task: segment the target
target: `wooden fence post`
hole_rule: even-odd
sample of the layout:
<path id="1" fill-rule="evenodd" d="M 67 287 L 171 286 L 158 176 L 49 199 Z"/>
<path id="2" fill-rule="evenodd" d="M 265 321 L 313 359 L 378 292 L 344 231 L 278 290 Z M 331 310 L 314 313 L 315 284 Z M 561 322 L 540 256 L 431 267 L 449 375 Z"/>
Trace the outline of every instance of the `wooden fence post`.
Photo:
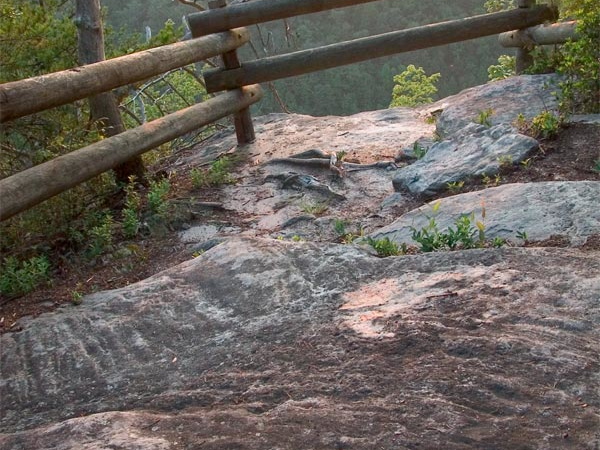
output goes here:
<path id="1" fill-rule="evenodd" d="M 236 134 L 238 145 L 242 145 L 254 142 L 255 138 L 255 134 L 250 111 L 250 108 L 246 108 L 233 115 Z M 226 69 L 235 69 L 241 67 L 236 50 L 233 50 L 222 54 L 223 67 Z M 215 9 L 227 7 L 227 0 L 210 0 L 208 4 L 209 9 Z"/>
<path id="2" fill-rule="evenodd" d="M 516 72 L 518 75 L 523 73 L 525 70 L 533 65 L 533 58 L 531 54 L 531 48 L 528 46 L 518 47 L 516 53 Z M 537 0 L 518 0 L 518 8 L 525 9 L 530 8 L 534 6 Z M 525 33 L 525 30 L 519 30 L 519 34 Z"/>

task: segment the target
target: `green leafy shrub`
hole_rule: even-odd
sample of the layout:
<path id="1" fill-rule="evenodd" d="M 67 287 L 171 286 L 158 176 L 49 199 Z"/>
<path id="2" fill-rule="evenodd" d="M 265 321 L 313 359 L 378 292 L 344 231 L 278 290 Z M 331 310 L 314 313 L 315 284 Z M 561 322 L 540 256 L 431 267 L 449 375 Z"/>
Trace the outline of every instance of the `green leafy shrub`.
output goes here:
<path id="1" fill-rule="evenodd" d="M 516 75 L 516 59 L 514 56 L 504 55 L 500 55 L 498 59 L 498 65 L 491 65 L 488 69 L 488 77 L 490 81 L 499 81 L 510 77 Z"/>
<path id="2" fill-rule="evenodd" d="M 474 213 L 460 216 L 455 222 L 455 228 L 450 227 L 444 232 L 439 230 L 435 218 L 430 218 L 429 222 L 426 226 L 419 230 L 411 226 L 412 235 L 412 239 L 419 244 L 421 252 L 430 252 L 443 250 L 468 249 L 485 246 L 485 227 L 482 221 L 475 221 Z"/>
<path id="3" fill-rule="evenodd" d="M 416 141 L 413 145 L 413 152 L 414 156 L 418 159 L 422 159 L 427 153 L 429 149 L 422 146 L 417 142 Z"/>
<path id="4" fill-rule="evenodd" d="M 157 181 L 151 181 L 147 195 L 148 206 L 150 213 L 162 219 L 166 219 L 169 207 L 167 199 L 170 189 L 170 183 L 168 179 L 164 178 Z"/>
<path id="5" fill-rule="evenodd" d="M 112 248 L 116 229 L 109 206 L 115 203 L 110 199 L 119 190 L 111 172 L 107 172 L 18 215 L 0 224 L 0 254 L 13 255 L 35 252 L 34 247 L 43 241 L 51 260 L 54 250 L 59 250 L 79 264 L 79 258 L 93 258 Z M 73 21 L 74 3 L 57 0 L 34 2 L 0 0 L 0 56 L 0 84 L 77 66 L 77 31 Z M 102 132 L 89 120 L 89 111 L 86 100 L 74 103 L 5 123 L 0 129 L 0 178 L 6 177 L 48 160 L 86 146 L 103 138 Z M 182 33 L 170 24 L 147 44 L 136 35 L 128 39 L 107 39 L 106 53 L 109 58 L 163 43 L 174 42 Z M 203 96 L 203 89 L 189 72 L 181 70 L 167 79 L 175 90 L 193 99 L 193 95 Z M 128 195 L 128 201 L 121 217 L 123 234 L 132 238 L 139 229 L 139 206 L 134 206 L 133 196 Z M 164 86 L 156 91 L 161 95 L 173 95 Z M 168 107 L 179 107 L 187 104 L 171 100 Z M 53 248 L 55 241 L 60 247 Z"/>
<path id="6" fill-rule="evenodd" d="M 8 296 L 16 296 L 25 294 L 33 290 L 42 283 L 50 281 L 50 263 L 48 259 L 45 255 L 32 257 L 25 261 L 18 261 L 15 257 L 11 256 L 4 259 L 4 262 L 0 268 L 0 294 Z"/>
<path id="7" fill-rule="evenodd" d="M 386 237 L 382 239 L 374 239 L 370 237 L 367 239 L 367 243 L 376 251 L 379 256 L 384 257 L 395 256 L 400 255 L 406 253 L 406 248 L 404 245 L 401 249 L 397 244 Z"/>
<path id="8" fill-rule="evenodd" d="M 126 196 L 125 201 L 125 207 L 122 212 L 122 221 L 123 233 L 126 238 L 133 238 L 139 233 L 141 226 L 140 216 L 141 212 L 141 198 L 139 194 L 135 189 L 135 181 L 134 177 L 130 177 L 130 180 L 128 184 L 125 188 L 125 192 Z"/>
<path id="9" fill-rule="evenodd" d="M 540 137 L 546 139 L 550 138 L 556 135 L 558 132 L 562 123 L 562 119 L 553 113 L 549 111 L 545 111 L 534 117 L 531 121 L 531 130 L 534 136 L 539 138 Z"/>
<path id="10" fill-rule="evenodd" d="M 600 113 L 600 3 L 596 0 L 564 0 L 564 13 L 576 18 L 578 39 L 570 41 L 563 45 L 559 64 L 558 62 L 557 72 L 566 76 L 567 80 L 561 83 L 562 96 L 560 100 L 562 111 L 566 113 L 578 112 L 595 113 Z"/>
<path id="11" fill-rule="evenodd" d="M 465 182 L 463 181 L 457 181 L 455 182 L 449 182 L 446 184 L 449 191 L 455 194 L 459 192 L 463 189 Z"/>
<path id="12" fill-rule="evenodd" d="M 112 250 L 113 242 L 113 232 L 114 222 L 111 214 L 105 213 L 101 218 L 98 224 L 94 226 L 89 230 L 88 257 L 91 259 L 101 255 L 106 252 Z"/>
<path id="13" fill-rule="evenodd" d="M 543 48 L 535 48 L 532 52 L 534 63 L 526 73 L 544 73 L 555 71 L 564 76 L 565 80 L 560 82 L 559 102 L 561 111 L 565 114 L 578 113 L 600 113 L 600 3 L 596 0 L 563 0 L 559 2 L 551 1 L 552 5 L 558 5 L 561 20 L 577 19 L 577 38 L 570 41 L 549 51 Z M 502 62 L 499 58 L 499 66 L 493 66 L 489 67 L 490 80 L 504 77 L 511 72 L 512 62 L 506 57 L 502 57 Z M 489 0 L 484 4 L 489 13 L 509 9 L 516 7 L 514 0 Z"/>
<path id="14" fill-rule="evenodd" d="M 402 106 L 409 107 L 413 107 L 433 102 L 433 97 L 437 92 L 437 88 L 436 84 L 441 77 L 441 73 L 436 73 L 429 76 L 426 75 L 425 70 L 421 67 L 418 68 L 413 65 L 409 65 L 405 71 L 400 74 L 396 75 L 393 79 L 395 83 L 392 94 L 392 100 L 389 107 L 397 107 Z"/>
<path id="15" fill-rule="evenodd" d="M 333 225 L 334 230 L 338 236 L 343 236 L 347 234 L 346 228 L 348 224 L 346 220 L 340 219 L 335 219 Z"/>

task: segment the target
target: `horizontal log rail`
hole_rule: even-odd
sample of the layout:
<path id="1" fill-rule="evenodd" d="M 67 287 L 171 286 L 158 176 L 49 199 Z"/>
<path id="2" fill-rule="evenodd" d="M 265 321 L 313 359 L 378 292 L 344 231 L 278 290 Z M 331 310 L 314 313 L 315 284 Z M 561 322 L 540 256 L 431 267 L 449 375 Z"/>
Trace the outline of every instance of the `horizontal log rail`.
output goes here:
<path id="1" fill-rule="evenodd" d="M 207 71 L 204 76 L 208 92 L 214 92 L 251 84 L 265 82 L 345 65 L 394 54 L 443 45 L 496 34 L 517 29 L 526 28 L 556 19 L 557 15 L 556 10 L 548 6 L 537 6 L 532 8 L 512 10 L 460 19 L 388 33 L 262 59 L 244 63 L 240 68 L 228 70 L 219 69 Z"/>
<path id="2" fill-rule="evenodd" d="M 94 177 L 114 167 L 135 156 L 140 155 L 166 142 L 248 107 L 262 98 L 263 92 L 259 85 L 254 85 L 230 91 L 204 102 L 176 112 L 133 129 L 95 143 L 0 180 L 0 221 L 5 220 L 47 199 Z"/>
<path id="3" fill-rule="evenodd" d="M 187 16 L 188 23 L 193 36 L 197 37 L 234 28 L 257 24 L 301 15 L 377 1 L 378 0 L 260 0 L 247 3 L 234 4 L 222 9 L 210 10 L 191 14 Z"/>
<path id="4" fill-rule="evenodd" d="M 13 82 L 0 84 L 0 122 L 4 122 L 54 107 L 70 103 L 76 100 L 83 99 L 128 84 L 147 79 L 170 70 L 185 66 L 238 48 L 249 40 L 249 32 L 241 28 L 196 39 L 176 43 L 72 69 Z"/>
<path id="5" fill-rule="evenodd" d="M 547 45 L 562 44 L 566 42 L 570 39 L 577 39 L 576 26 L 576 21 L 540 25 L 522 30 L 517 30 L 503 33 L 499 35 L 499 41 L 500 45 L 507 48 L 514 47 L 529 47 L 537 45 Z"/>

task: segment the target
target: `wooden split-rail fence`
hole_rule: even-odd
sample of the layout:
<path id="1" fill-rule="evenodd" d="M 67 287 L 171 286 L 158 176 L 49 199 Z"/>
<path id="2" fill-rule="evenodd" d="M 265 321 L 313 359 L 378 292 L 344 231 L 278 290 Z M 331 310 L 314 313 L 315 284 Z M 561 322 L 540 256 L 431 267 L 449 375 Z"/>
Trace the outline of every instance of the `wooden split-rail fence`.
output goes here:
<path id="1" fill-rule="evenodd" d="M 517 48 L 517 71 L 521 71 L 531 63 L 531 45 L 561 43 L 574 36 L 574 24 L 540 25 L 557 20 L 556 10 L 546 5 L 536 5 L 534 0 L 519 0 L 517 9 L 455 20 L 367 37 L 326 46 L 240 63 L 236 50 L 251 38 L 245 26 L 311 13 L 376 1 L 372 0 L 259 0 L 227 6 L 226 0 L 211 0 L 209 10 L 188 15 L 188 19 L 193 39 L 59 72 L 0 85 L 0 123 L 93 96 L 123 86 L 144 80 L 168 71 L 220 55 L 223 63 L 221 68 L 205 71 L 204 76 L 207 93 L 226 91 L 208 100 L 56 158 L 0 180 L 0 220 L 5 220 L 45 200 L 115 167 L 160 145 L 232 114 L 239 145 L 255 140 L 249 107 L 263 97 L 261 83 L 404 52 L 438 46 L 498 34 L 502 45 Z"/>

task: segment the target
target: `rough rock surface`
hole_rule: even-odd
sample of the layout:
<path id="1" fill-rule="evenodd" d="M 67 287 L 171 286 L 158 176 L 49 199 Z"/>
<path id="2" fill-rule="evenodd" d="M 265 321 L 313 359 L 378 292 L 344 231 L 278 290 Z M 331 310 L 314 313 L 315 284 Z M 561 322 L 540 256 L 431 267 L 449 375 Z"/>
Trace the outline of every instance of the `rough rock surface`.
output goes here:
<path id="1" fill-rule="evenodd" d="M 396 191 L 406 190 L 416 194 L 431 196 L 446 189 L 448 183 L 465 180 L 474 176 L 497 174 L 503 161 L 513 164 L 521 161 L 539 145 L 536 140 L 519 133 L 512 125 L 520 114 L 528 120 L 545 111 L 557 112 L 556 94 L 559 79 L 555 74 L 545 75 L 529 75 L 514 77 L 465 90 L 460 93 L 418 109 L 420 114 L 437 116 L 436 133 L 440 141 L 436 143 L 425 136 L 416 141 L 428 151 L 425 157 L 398 171 L 393 181 Z M 488 125 L 477 124 L 480 113 L 491 112 L 487 119 Z M 401 153 L 410 157 L 414 153 L 409 144 Z"/>
<path id="2" fill-rule="evenodd" d="M 560 236 L 566 239 L 566 244 L 576 246 L 584 244 L 588 238 L 598 233 L 600 229 L 600 182 L 588 181 L 579 182 L 547 182 L 504 185 L 479 191 L 461 194 L 435 201 L 403 215 L 391 224 L 376 231 L 371 237 L 377 239 L 388 238 L 396 243 L 416 244 L 412 239 L 412 228 L 419 230 L 427 226 L 431 217 L 435 218 L 439 231 L 445 231 L 450 227 L 456 228 L 455 221 L 462 215 L 474 213 L 475 220 L 484 222 L 486 238 L 490 239 L 499 238 L 515 241 L 517 232 L 525 232 L 529 240 L 542 241 L 554 236 Z M 435 213 L 432 206 L 439 201 L 440 205 Z"/>
<path id="3" fill-rule="evenodd" d="M 246 236 L 296 236 L 321 240 L 332 239 L 332 222 L 339 216 L 360 219 L 363 225 L 374 229 L 388 219 L 382 217 L 370 217 L 374 206 L 393 193 L 392 179 L 395 173 L 394 167 L 354 171 L 341 178 L 326 167 L 314 167 L 286 164 L 269 164 L 273 159 L 289 157 L 313 149 L 329 155 L 344 151 L 346 161 L 368 164 L 380 161 L 393 163 L 395 155 L 404 147 L 424 136 L 432 135 L 436 125 L 426 123 L 419 111 L 408 108 L 366 112 L 347 117 L 315 117 L 293 114 L 272 114 L 256 119 L 256 141 L 239 152 L 252 163 L 246 167 L 236 183 L 222 188 L 223 208 L 246 217 Z M 229 132 L 213 136 L 199 152 L 178 162 L 183 166 L 200 166 L 214 160 L 217 155 L 225 154 L 236 148 L 235 135 Z M 323 195 L 323 191 L 300 189 L 294 186 L 284 187 L 281 180 L 293 174 L 311 177 L 340 196 Z M 202 230 L 186 232 L 182 237 L 187 241 L 193 236 L 199 236 L 198 244 L 206 231 Z M 323 218 L 317 218 L 309 209 L 322 205 L 327 211 Z"/>
<path id="4" fill-rule="evenodd" d="M 597 355 L 600 347 L 600 260 L 598 254 L 560 249 L 490 249 L 379 259 L 356 247 L 248 239 L 227 241 L 195 259 L 130 287 L 86 297 L 83 304 L 32 320 L 21 333 L 3 334 L 0 385 L 2 424 L 1 448 L 192 449 L 407 448 L 532 448 L 596 448 L 600 443 L 600 362 Z"/>
<path id="5" fill-rule="evenodd" d="M 374 111 L 347 117 L 316 118 L 294 115 L 271 115 L 257 120 L 257 141 L 238 152 L 250 161 L 237 172 L 238 182 L 221 190 L 220 206 L 243 217 L 234 224 L 206 222 L 182 232 L 180 238 L 203 255 L 128 287 L 85 297 L 82 304 L 25 321 L 21 332 L 0 335 L 0 449 L 371 449 L 552 449 L 565 448 L 598 450 L 600 439 L 600 252 L 570 248 L 517 248 L 485 249 L 379 259 L 367 246 L 281 241 L 256 237 L 306 235 L 313 242 L 332 240 L 333 227 L 340 216 L 373 229 L 396 218 L 396 207 L 406 211 L 416 202 L 407 194 L 393 191 L 392 180 L 398 171 L 393 165 L 352 172 L 341 178 L 326 168 L 268 162 L 315 148 L 330 155 L 342 151 L 361 164 L 394 159 L 401 149 L 432 140 L 434 127 L 425 120 L 430 111 L 443 109 L 440 128 L 446 134 L 511 132 L 511 111 L 502 112 L 509 92 L 522 101 L 509 107 L 533 116 L 552 104 L 543 85 L 549 77 L 519 77 L 471 90 L 427 108 Z M 440 228 L 451 224 L 456 214 L 473 211 L 480 216 L 481 199 L 485 199 L 487 236 L 511 237 L 523 228 L 533 240 L 562 232 L 576 246 L 598 230 L 598 182 L 556 183 L 513 185 L 444 199 L 437 218 Z M 184 168 L 204 165 L 236 147 L 231 133 L 213 137 L 200 151 L 179 161 Z M 416 210 L 380 233 L 398 240 L 408 224 L 418 226 L 423 210 Z M 478 131 L 470 123 L 480 110 L 490 107 L 494 110 L 492 130 Z M 308 207 L 324 203 L 327 209 L 319 218 Z M 525 216 L 537 221 L 531 228 L 520 220 Z"/>
<path id="6" fill-rule="evenodd" d="M 448 97 L 432 105 L 428 105 L 425 109 L 430 111 L 443 110 L 438 118 L 436 130 L 441 137 L 445 138 L 455 133 L 477 119 L 479 113 L 492 109 L 492 114 L 489 118 L 492 126 L 500 124 L 512 124 L 521 113 L 526 118 L 530 119 L 545 111 L 556 112 L 558 107 L 556 95 L 559 79 L 554 73 L 545 75 L 525 75 L 514 77 L 465 90 L 453 96 Z"/>
<path id="7" fill-rule="evenodd" d="M 539 146 L 537 140 L 519 133 L 509 125 L 503 124 L 489 128 L 483 125 L 471 123 L 447 140 L 436 143 L 429 149 L 425 156 L 412 164 L 399 170 L 394 177 L 393 184 L 396 191 L 409 191 L 414 194 L 431 196 L 438 192 L 446 190 L 448 183 L 461 181 L 473 176 L 492 175 L 498 173 L 505 160 L 510 165 L 521 161 L 533 150 Z"/>
<path id="8" fill-rule="evenodd" d="M 236 153 L 253 162 L 245 167 L 237 182 L 222 189 L 222 207 L 244 217 L 244 236 L 295 237 L 325 241 L 334 239 L 333 224 L 342 216 L 355 230 L 364 229 L 373 230 L 389 223 L 396 218 L 389 206 L 402 204 L 410 206 L 414 200 L 399 194 L 392 203 L 387 200 L 396 189 L 429 195 L 447 188 L 446 183 L 485 173 L 492 175 L 497 171 L 503 156 L 517 163 L 538 145 L 536 141 L 518 133 L 510 124 L 518 113 L 510 115 L 510 108 L 515 108 L 529 118 L 555 105 L 552 92 L 547 86 L 557 81 L 552 75 L 518 77 L 470 89 L 434 104 L 414 109 L 402 108 L 366 112 L 347 117 L 314 117 L 292 114 L 272 114 L 256 119 L 257 141 Z M 326 167 L 312 167 L 288 164 L 268 164 L 274 159 L 286 158 L 314 149 L 330 155 L 345 151 L 345 161 L 367 164 L 379 161 L 398 161 L 398 168 L 392 166 L 349 172 L 342 179 Z M 181 159 L 178 163 L 185 167 L 206 165 L 216 157 L 235 149 L 235 135 L 230 132 L 216 135 L 203 145 L 199 152 Z M 320 191 L 287 186 L 280 181 L 294 174 L 303 177 L 311 177 L 325 188 Z M 205 228 L 184 232 L 181 237 L 194 248 L 202 247 L 207 237 Z M 496 107 L 491 119 L 493 126 L 488 128 L 472 123 L 479 111 Z M 431 148 L 425 158 L 402 168 L 414 156 L 412 146 L 417 141 Z M 226 237 L 240 232 L 227 226 L 217 231 L 219 236 Z M 435 128 L 440 135 L 454 133 L 443 142 L 433 142 Z M 437 126 L 427 120 L 430 115 L 441 111 Z M 338 195 L 322 195 L 326 188 Z M 325 212 L 314 214 L 314 207 L 321 207 Z"/>

